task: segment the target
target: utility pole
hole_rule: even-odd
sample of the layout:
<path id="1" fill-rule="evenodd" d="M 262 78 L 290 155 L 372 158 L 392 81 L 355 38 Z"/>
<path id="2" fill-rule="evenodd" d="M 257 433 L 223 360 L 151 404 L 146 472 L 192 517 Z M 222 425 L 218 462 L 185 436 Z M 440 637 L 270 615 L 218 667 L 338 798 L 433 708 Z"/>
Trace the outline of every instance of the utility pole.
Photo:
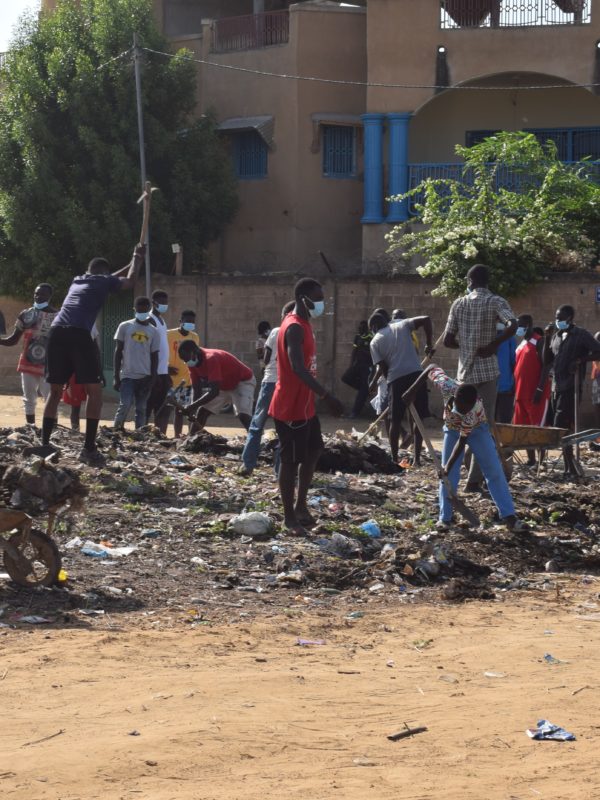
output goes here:
<path id="1" fill-rule="evenodd" d="M 140 158 L 141 181 L 142 191 L 144 191 L 147 179 L 145 149 L 144 129 L 142 99 L 141 68 L 141 51 L 137 33 L 134 33 L 133 48 L 137 109 L 138 131 Z M 145 238 L 145 242 L 141 243 L 146 245 L 145 260 L 145 274 L 146 294 L 147 298 L 151 296 L 151 272 L 149 238 L 149 229 Z"/>

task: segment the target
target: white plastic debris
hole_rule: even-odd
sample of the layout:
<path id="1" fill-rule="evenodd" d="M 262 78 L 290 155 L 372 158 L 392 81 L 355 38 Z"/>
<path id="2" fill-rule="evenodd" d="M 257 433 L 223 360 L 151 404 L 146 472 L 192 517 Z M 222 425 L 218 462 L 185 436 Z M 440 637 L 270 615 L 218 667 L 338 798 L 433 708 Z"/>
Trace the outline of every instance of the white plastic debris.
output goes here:
<path id="1" fill-rule="evenodd" d="M 243 513 L 232 518 L 231 522 L 231 526 L 234 532 L 240 535 L 255 537 L 269 534 L 273 527 L 273 522 L 269 516 L 261 512 L 255 512 Z"/>

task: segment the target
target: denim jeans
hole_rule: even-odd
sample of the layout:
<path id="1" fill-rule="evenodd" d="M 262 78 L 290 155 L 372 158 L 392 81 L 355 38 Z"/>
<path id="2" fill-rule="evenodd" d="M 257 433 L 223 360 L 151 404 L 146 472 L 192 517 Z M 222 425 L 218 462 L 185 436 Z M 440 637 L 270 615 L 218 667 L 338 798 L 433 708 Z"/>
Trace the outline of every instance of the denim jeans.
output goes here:
<path id="1" fill-rule="evenodd" d="M 488 424 L 477 425 L 468 436 L 467 442 L 479 464 L 481 468 L 490 493 L 501 518 L 516 514 L 507 481 Z M 450 522 L 452 515 L 452 505 L 444 484 L 440 482 L 439 496 L 440 514 L 440 520 L 444 522 Z M 444 428 L 444 436 L 442 456 L 442 463 L 446 464 L 459 438 L 459 432 Z M 454 491 L 457 490 L 464 451 L 453 466 L 449 474 L 450 483 Z"/>
<path id="2" fill-rule="evenodd" d="M 263 382 L 261 385 L 254 412 L 249 428 L 246 443 L 242 455 L 242 460 L 246 468 L 250 469 L 254 469 L 258 461 L 262 436 L 265 425 L 268 418 L 268 410 L 274 393 L 276 382 Z"/>
<path id="3" fill-rule="evenodd" d="M 481 383 L 475 384 L 480 398 L 482 399 L 486 417 L 490 421 L 495 420 L 495 415 L 497 392 L 497 379 Z M 481 483 L 483 476 L 483 467 L 479 464 L 475 451 L 471 448 L 473 457 L 469 468 L 468 481 L 474 483 Z"/>
<path id="4" fill-rule="evenodd" d="M 146 424 L 147 418 L 146 406 L 151 389 L 151 379 L 149 375 L 148 377 L 138 379 L 124 378 L 121 381 L 120 392 L 120 401 L 115 415 L 114 424 L 115 427 L 122 427 L 126 420 L 132 405 L 135 403 L 135 425 L 136 429 L 142 427 Z"/>

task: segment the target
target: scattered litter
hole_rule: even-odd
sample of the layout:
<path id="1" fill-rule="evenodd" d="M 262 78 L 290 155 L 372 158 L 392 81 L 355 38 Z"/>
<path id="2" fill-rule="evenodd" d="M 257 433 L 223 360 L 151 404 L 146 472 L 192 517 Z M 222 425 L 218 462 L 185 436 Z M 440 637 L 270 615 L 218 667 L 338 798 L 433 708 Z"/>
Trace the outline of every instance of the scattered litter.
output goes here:
<path id="1" fill-rule="evenodd" d="M 359 757 L 354 759 L 353 758 L 353 763 L 358 766 L 365 767 L 372 767 L 377 766 L 376 762 L 366 757 Z"/>
<path id="2" fill-rule="evenodd" d="M 362 531 L 372 538 L 381 538 L 381 529 L 375 520 L 371 519 L 361 525 L 360 527 Z"/>
<path id="3" fill-rule="evenodd" d="M 396 733 L 388 735 L 387 739 L 391 741 L 397 741 L 406 738 L 411 737 L 417 734 L 427 732 L 428 728 L 426 726 L 422 726 L 413 728 L 408 727 L 405 723 L 405 728 Z"/>
<path id="4" fill-rule="evenodd" d="M 81 552 L 85 555 L 97 558 L 120 558 L 125 557 L 136 551 L 139 548 L 135 545 L 116 547 L 108 547 L 107 545 L 95 543 L 88 540 L 82 545 Z"/>
<path id="5" fill-rule="evenodd" d="M 298 638 L 297 641 L 297 645 L 305 647 L 310 646 L 321 646 L 327 643 L 323 640 L 313 640 Z"/>
<path id="6" fill-rule="evenodd" d="M 364 617 L 365 613 L 361 611 L 354 611 L 349 613 L 346 617 L 346 619 L 350 619 L 352 620 L 356 619 L 360 619 Z"/>
<path id="7" fill-rule="evenodd" d="M 507 673 L 491 671 L 487 671 L 483 673 L 485 677 L 492 679 L 498 679 L 505 678 Z"/>
<path id="8" fill-rule="evenodd" d="M 85 616 L 101 616 L 105 614 L 104 610 L 82 609 L 78 609 L 78 613 Z"/>
<path id="9" fill-rule="evenodd" d="M 233 517 L 231 521 L 231 528 L 236 534 L 248 536 L 255 538 L 269 536 L 273 528 L 273 521 L 269 516 L 261 512 L 254 511 L 247 513 L 243 513 Z"/>
<path id="10" fill-rule="evenodd" d="M 542 719 L 537 722 L 537 727 L 525 730 L 527 734 L 531 739 L 538 740 L 572 741 L 576 740 L 575 735 L 567 731 L 563 728 L 553 724 L 547 720 Z"/>
<path id="11" fill-rule="evenodd" d="M 553 656 L 549 653 L 545 653 L 543 657 L 546 662 L 554 665 L 570 663 L 567 661 L 565 661 L 557 658 Z"/>
<path id="12" fill-rule="evenodd" d="M 457 684 L 459 681 L 457 677 L 454 674 L 450 673 L 446 673 L 444 674 L 439 676 L 439 680 L 452 684 Z"/>
<path id="13" fill-rule="evenodd" d="M 148 528 L 150 529 L 145 529 L 141 531 L 140 536 L 142 538 L 150 539 L 151 538 L 159 538 L 162 534 L 162 530 L 156 529 Z"/>
<path id="14" fill-rule="evenodd" d="M 27 615 L 18 617 L 15 621 L 23 623 L 32 624 L 47 624 L 52 622 L 52 620 L 41 616 L 35 615 Z"/>

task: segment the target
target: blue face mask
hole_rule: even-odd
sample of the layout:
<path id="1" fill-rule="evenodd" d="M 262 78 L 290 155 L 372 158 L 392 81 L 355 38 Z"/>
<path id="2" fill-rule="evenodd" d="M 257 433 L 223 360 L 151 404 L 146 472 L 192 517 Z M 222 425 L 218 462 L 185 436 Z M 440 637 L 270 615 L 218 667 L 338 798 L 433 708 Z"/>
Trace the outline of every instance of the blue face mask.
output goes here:
<path id="1" fill-rule="evenodd" d="M 516 335 L 520 337 L 524 337 L 526 332 L 526 328 L 522 326 L 519 326 L 516 331 Z"/>
<path id="2" fill-rule="evenodd" d="M 570 323 L 568 321 L 564 320 L 558 320 L 557 318 L 556 323 L 557 329 L 562 331 L 567 329 L 568 328 Z"/>
<path id="3" fill-rule="evenodd" d="M 156 304 L 156 310 L 161 314 L 163 314 L 167 312 L 168 308 L 168 304 Z"/>
<path id="4" fill-rule="evenodd" d="M 135 312 L 135 317 L 137 321 L 142 322 L 148 321 L 150 317 L 150 312 Z"/>
<path id="5" fill-rule="evenodd" d="M 198 359 L 194 359 L 186 361 L 186 365 L 189 367 L 196 367 L 198 363 Z"/>
<path id="6" fill-rule="evenodd" d="M 311 318 L 319 317 L 324 313 L 325 305 L 324 301 L 312 301 L 308 298 L 303 298 L 309 302 L 314 307 L 310 308 L 307 303 L 306 305 L 307 309 Z"/>
<path id="7" fill-rule="evenodd" d="M 195 331 L 196 326 L 195 323 L 191 322 L 183 322 L 181 325 L 182 329 L 189 332 Z"/>
<path id="8" fill-rule="evenodd" d="M 48 301 L 44 302 L 35 302 L 34 300 L 34 309 L 39 310 L 43 310 L 47 308 L 49 304 L 49 302 Z"/>
<path id="9" fill-rule="evenodd" d="M 497 323 L 496 326 L 496 331 L 498 332 L 502 332 L 504 331 L 506 326 L 502 323 Z"/>

